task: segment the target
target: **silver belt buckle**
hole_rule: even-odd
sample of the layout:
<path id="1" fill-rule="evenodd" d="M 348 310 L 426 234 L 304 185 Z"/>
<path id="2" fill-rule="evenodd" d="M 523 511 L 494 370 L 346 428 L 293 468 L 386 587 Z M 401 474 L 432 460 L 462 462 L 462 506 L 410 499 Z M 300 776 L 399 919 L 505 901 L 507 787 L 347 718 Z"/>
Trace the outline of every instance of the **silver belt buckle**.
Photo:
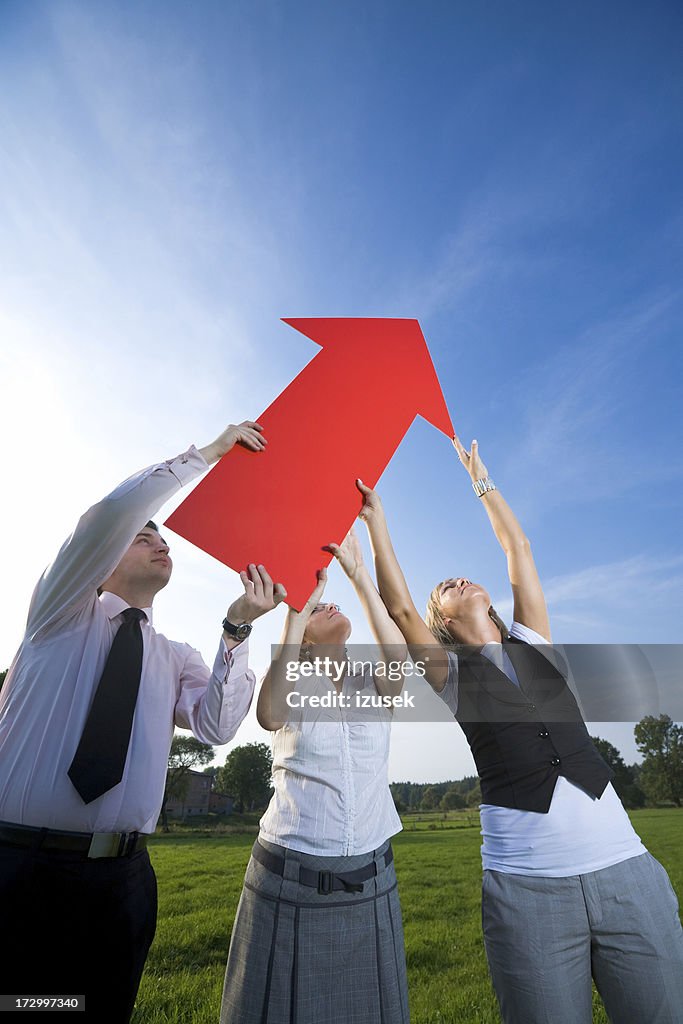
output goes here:
<path id="1" fill-rule="evenodd" d="M 93 833 L 87 856 L 89 858 L 114 857 L 118 856 L 122 837 L 128 838 L 125 833 Z"/>

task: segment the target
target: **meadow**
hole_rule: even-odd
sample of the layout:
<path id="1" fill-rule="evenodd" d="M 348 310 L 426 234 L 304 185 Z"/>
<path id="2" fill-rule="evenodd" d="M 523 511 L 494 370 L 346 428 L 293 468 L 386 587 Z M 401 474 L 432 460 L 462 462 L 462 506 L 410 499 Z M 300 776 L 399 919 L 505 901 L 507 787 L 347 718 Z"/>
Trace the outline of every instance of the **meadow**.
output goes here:
<path id="1" fill-rule="evenodd" d="M 480 841 L 478 815 L 470 811 L 404 817 L 405 831 L 394 839 L 394 844 L 405 930 L 412 1024 L 498 1024 L 500 1019 L 489 981 L 480 928 Z M 256 828 L 242 825 L 240 831 L 223 833 L 180 832 L 154 836 L 149 847 L 159 882 L 159 921 L 133 1018 L 133 1024 L 217 1024 L 225 963 L 233 919 Z M 683 809 L 650 809 L 632 812 L 631 817 L 647 848 L 664 864 L 679 895 L 683 897 Z M 608 1024 L 598 996 L 594 992 L 594 1023 Z"/>

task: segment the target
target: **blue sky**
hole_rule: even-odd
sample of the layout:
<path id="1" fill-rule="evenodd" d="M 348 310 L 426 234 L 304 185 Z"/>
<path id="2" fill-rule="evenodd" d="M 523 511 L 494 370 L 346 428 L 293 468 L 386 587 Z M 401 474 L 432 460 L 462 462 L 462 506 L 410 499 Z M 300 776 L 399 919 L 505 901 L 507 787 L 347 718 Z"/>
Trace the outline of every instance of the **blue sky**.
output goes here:
<path id="1" fill-rule="evenodd" d="M 675 3 L 546 4 L 370 3 L 25 3 L 0 2 L 0 324 L 4 419 L 11 439 L 5 478 L 1 660 L 7 665 L 18 642 L 32 585 L 82 510 L 133 470 L 215 436 L 225 423 L 257 415 L 319 350 L 279 321 L 282 316 L 407 316 L 419 318 L 462 439 L 478 438 L 483 459 L 531 538 L 558 642 L 679 642 L 683 571 L 680 537 L 681 226 L 683 74 L 679 71 L 683 14 Z M 444 437 L 418 420 L 380 482 L 397 549 L 420 607 L 435 580 L 463 573 L 486 584 L 500 610 L 511 617 L 505 563 L 466 477 Z M 175 580 L 158 599 L 157 627 L 197 645 L 211 661 L 224 608 L 239 589 L 236 575 L 177 539 Z M 396 730 L 391 777 L 430 780 L 461 776 L 473 767 L 456 725 Z M 255 667 L 262 670 L 281 618 L 261 622 L 253 643 Z M 358 623 L 352 639 L 368 637 L 346 583 L 335 573 L 329 586 Z M 635 758 L 628 726 L 598 730 Z M 358 416 L 374 399 L 363 391 L 362 367 L 348 367 L 358 378 Z M 266 738 L 251 717 L 234 742 Z"/>

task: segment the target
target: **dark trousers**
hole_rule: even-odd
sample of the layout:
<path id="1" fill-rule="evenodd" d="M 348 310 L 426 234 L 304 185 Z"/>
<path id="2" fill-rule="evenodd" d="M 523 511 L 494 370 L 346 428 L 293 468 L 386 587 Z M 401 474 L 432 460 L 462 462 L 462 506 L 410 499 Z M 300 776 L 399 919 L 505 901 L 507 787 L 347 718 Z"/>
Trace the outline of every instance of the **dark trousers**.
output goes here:
<path id="1" fill-rule="evenodd" d="M 144 848 L 130 857 L 88 859 L 81 855 L 59 851 L 37 851 L 0 844 L 0 993 L 22 995 L 85 995 L 85 1013 L 70 1014 L 70 1020 L 103 1024 L 127 1024 L 131 1016 L 145 961 L 155 932 L 157 908 L 156 880 L 148 855 Z M 20 1014 L 0 1014 L 2 1024 Z M 37 1015 L 54 1021 L 54 1012 Z"/>

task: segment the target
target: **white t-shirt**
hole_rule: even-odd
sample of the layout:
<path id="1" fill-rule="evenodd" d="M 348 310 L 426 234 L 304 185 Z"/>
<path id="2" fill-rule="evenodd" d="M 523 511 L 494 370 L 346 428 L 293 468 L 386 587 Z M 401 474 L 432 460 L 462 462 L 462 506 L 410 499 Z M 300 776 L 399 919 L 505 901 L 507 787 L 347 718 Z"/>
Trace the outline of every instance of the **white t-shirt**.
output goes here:
<path id="1" fill-rule="evenodd" d="M 302 711 L 292 707 L 285 725 L 272 734 L 274 794 L 260 824 L 260 835 L 267 841 L 309 854 L 325 856 L 351 856 L 376 850 L 389 838 L 403 829 L 388 784 L 388 762 L 392 713 L 384 708 L 355 710 L 353 692 L 377 693 L 372 674 L 345 677 L 341 691 L 352 707 L 324 707 Z M 305 680 L 308 692 L 322 696 L 335 689 L 325 675 L 318 675 Z"/>
<path id="2" fill-rule="evenodd" d="M 595 798 L 564 777 L 558 776 L 548 813 L 541 813 L 486 804 L 480 805 L 483 842 L 482 849 L 483 868 L 508 873 L 562 877 L 593 872 L 647 852 L 610 782 L 600 798 Z M 501 643 L 491 642 L 482 647 L 482 653 L 507 675 L 515 685 L 519 685 L 513 666 Z M 439 694 L 455 715 L 457 708 L 457 655 L 449 651 L 449 674 L 445 689 Z M 548 644 L 544 637 L 522 624 L 513 622 L 509 632 L 511 636 L 537 646 Z"/>

